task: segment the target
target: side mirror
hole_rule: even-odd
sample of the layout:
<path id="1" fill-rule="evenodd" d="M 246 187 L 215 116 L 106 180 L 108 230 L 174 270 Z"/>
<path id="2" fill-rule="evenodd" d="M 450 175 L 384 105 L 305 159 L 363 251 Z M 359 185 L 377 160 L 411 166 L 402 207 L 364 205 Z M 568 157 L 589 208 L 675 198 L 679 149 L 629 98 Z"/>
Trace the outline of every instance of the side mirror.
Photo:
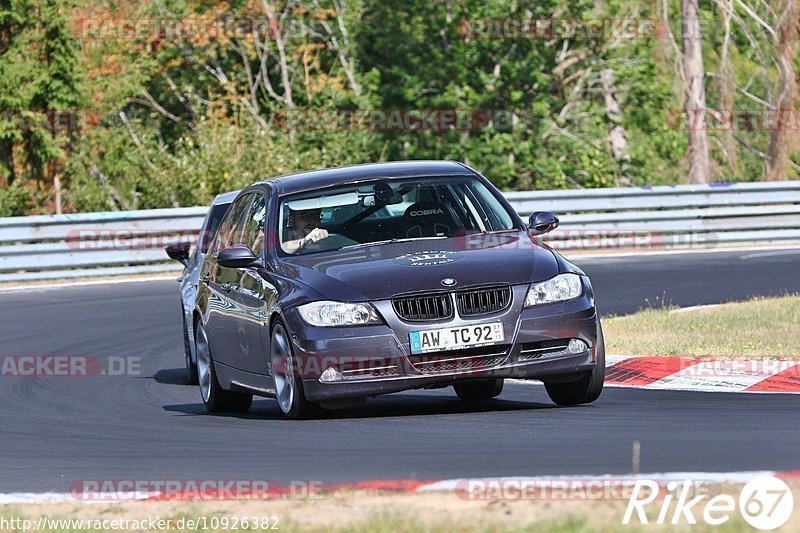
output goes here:
<path id="1" fill-rule="evenodd" d="M 171 244 L 165 248 L 165 250 L 169 258 L 180 262 L 186 266 L 189 258 L 191 243 L 189 242 L 181 242 L 177 243 Z"/>
<path id="2" fill-rule="evenodd" d="M 248 246 L 237 244 L 224 249 L 218 255 L 216 259 L 218 264 L 223 267 L 230 268 L 246 268 L 254 266 L 258 263 L 258 258 Z"/>
<path id="3" fill-rule="evenodd" d="M 559 219 L 553 212 L 535 212 L 530 215 L 529 224 L 529 229 L 533 235 L 541 235 L 549 232 L 557 228 L 559 224 Z"/>

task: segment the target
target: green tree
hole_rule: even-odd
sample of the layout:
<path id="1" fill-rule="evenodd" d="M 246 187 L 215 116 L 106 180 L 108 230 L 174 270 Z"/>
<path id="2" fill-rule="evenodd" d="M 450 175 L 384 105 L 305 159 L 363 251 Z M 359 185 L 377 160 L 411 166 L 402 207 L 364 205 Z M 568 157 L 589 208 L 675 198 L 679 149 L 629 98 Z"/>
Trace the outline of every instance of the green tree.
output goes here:
<path id="1" fill-rule="evenodd" d="M 69 2 L 54 0 L 11 0 L 0 13 L 0 103 L 4 115 L 0 127 L 0 172 L 8 187 L 18 179 L 35 184 L 35 193 L 44 197 L 45 202 L 54 202 L 55 212 L 61 212 L 61 167 L 77 127 L 85 118 L 83 107 L 84 99 L 77 47 L 70 30 Z"/>

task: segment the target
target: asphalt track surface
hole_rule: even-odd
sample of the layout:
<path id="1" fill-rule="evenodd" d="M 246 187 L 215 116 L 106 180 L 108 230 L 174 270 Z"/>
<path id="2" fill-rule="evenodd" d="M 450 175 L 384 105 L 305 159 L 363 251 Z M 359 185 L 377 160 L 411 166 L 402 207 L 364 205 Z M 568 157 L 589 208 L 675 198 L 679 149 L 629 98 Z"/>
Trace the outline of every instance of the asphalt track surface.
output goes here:
<path id="1" fill-rule="evenodd" d="M 406 392 L 372 399 L 362 408 L 334 413 L 321 421 L 284 421 L 274 400 L 257 399 L 248 414 L 217 416 L 205 413 L 196 387 L 183 384 L 178 285 L 170 280 L 0 293 L 0 355 L 78 355 L 141 358 L 141 375 L 118 377 L 0 377 L 0 447 L 3 469 L 0 492 L 67 492 L 73 480 L 185 480 L 218 479 L 337 482 L 376 479 L 422 479 L 516 475 L 629 474 L 632 442 L 641 441 L 641 472 L 787 470 L 800 469 L 800 449 L 797 444 L 800 400 L 799 396 L 677 392 L 608 388 L 594 405 L 557 409 L 539 385 L 509 384 L 500 398 L 472 407 L 459 403 L 451 389 Z M 600 312 L 622 314 L 662 301 L 687 306 L 800 291 L 800 250 L 765 250 L 576 260 L 593 278 Z"/>

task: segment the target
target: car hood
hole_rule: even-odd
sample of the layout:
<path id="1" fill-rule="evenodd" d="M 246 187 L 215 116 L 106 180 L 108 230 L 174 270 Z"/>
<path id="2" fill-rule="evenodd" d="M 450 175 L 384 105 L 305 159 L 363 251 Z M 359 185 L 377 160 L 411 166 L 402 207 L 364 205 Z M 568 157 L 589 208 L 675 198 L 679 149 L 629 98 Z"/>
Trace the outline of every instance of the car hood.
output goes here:
<path id="1" fill-rule="evenodd" d="M 558 274 L 558 264 L 553 252 L 534 241 L 526 232 L 477 235 L 456 238 L 402 242 L 283 258 L 276 266 L 279 272 L 314 289 L 327 299 L 339 301 L 361 301 L 387 299 L 401 294 L 448 289 L 454 290 L 489 284 L 519 284 L 548 279 Z M 455 285 L 448 286 L 442 280 L 455 280 Z"/>

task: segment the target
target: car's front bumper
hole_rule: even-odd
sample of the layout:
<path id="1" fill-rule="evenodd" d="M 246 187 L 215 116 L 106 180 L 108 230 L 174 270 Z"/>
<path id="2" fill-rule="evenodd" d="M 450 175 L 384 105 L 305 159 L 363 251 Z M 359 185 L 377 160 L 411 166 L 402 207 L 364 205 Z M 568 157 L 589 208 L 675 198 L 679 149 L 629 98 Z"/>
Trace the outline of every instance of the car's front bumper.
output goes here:
<path id="1" fill-rule="evenodd" d="M 443 324 L 411 324 L 400 321 L 391 310 L 391 302 L 372 302 L 386 321 L 385 325 L 344 328 L 317 328 L 306 325 L 295 312 L 286 315 L 293 336 L 296 370 L 302 379 L 306 397 L 310 401 L 327 401 L 371 396 L 412 389 L 446 386 L 465 379 L 506 378 L 548 380 L 564 379 L 594 369 L 596 356 L 597 318 L 590 286 L 586 283 L 584 294 L 577 299 L 562 303 L 522 308 L 526 286 L 514 287 L 514 302 L 520 302 L 501 312 L 467 320 L 457 317 Z M 502 345 L 475 350 L 461 350 L 417 356 L 410 355 L 409 332 L 414 330 L 495 322 L 502 322 L 506 340 Z M 580 353 L 571 353 L 564 348 L 571 338 L 585 341 L 588 348 Z M 321 372 L 332 366 L 341 372 L 340 380 L 320 381 Z"/>

